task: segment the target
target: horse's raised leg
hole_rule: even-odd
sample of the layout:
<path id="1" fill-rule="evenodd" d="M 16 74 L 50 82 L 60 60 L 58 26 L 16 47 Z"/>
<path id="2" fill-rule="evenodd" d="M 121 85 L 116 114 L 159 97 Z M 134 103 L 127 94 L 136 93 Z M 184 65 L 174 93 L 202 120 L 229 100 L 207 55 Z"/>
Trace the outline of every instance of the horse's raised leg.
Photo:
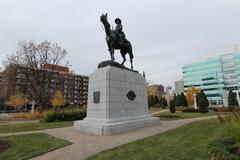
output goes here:
<path id="1" fill-rule="evenodd" d="M 121 64 L 122 64 L 123 66 L 126 61 L 126 56 L 125 58 L 126 53 L 122 51 L 120 51 L 122 56 L 123 60 Z"/>
<path id="2" fill-rule="evenodd" d="M 110 51 L 111 57 L 111 61 L 114 61 L 115 60 L 114 55 L 114 50 L 113 43 L 111 43 Z"/>
<path id="3" fill-rule="evenodd" d="M 129 56 L 130 58 L 131 68 L 133 71 L 133 59 L 132 61 L 133 58 Z"/>
<path id="4" fill-rule="evenodd" d="M 111 52 L 111 60 L 114 61 L 115 60 L 114 55 L 114 49 L 112 49 Z"/>
<path id="5" fill-rule="evenodd" d="M 109 50 L 111 58 L 111 61 L 114 61 L 115 60 L 114 55 L 114 49 L 110 48 Z"/>

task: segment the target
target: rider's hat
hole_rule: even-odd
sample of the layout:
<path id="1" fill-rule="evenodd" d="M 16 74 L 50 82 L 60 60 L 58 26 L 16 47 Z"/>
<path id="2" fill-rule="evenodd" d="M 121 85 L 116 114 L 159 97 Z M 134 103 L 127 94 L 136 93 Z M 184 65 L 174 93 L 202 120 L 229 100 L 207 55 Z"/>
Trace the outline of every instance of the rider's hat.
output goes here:
<path id="1" fill-rule="evenodd" d="M 115 23 L 118 23 L 116 24 L 121 23 L 121 19 L 120 18 L 116 18 L 115 21 Z"/>

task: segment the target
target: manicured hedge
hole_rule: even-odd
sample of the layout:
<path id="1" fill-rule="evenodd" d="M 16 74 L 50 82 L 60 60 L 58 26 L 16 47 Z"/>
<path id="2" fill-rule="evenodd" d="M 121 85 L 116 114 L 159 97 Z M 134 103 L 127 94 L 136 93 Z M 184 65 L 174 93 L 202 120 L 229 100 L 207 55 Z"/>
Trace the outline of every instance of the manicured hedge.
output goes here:
<path id="1" fill-rule="evenodd" d="M 44 112 L 43 115 L 43 121 L 47 122 L 62 121 L 66 121 L 81 120 L 86 117 L 86 109 L 78 108 L 71 108 L 69 109 L 53 110 L 49 110 Z"/>

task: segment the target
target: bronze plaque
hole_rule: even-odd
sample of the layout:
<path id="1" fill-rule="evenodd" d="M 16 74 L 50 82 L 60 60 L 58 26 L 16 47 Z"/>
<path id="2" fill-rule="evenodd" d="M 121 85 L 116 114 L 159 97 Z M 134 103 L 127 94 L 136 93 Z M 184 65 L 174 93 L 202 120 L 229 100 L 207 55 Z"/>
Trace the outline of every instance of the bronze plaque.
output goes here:
<path id="1" fill-rule="evenodd" d="M 100 103 L 100 91 L 96 91 L 98 92 L 94 92 L 93 95 L 93 102 L 96 104 Z"/>

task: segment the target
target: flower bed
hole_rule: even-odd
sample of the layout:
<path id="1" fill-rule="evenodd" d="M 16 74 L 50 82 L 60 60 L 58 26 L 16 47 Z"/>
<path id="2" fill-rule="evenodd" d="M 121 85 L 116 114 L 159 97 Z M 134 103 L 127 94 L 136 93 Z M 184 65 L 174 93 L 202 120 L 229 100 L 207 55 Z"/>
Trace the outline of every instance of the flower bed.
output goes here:
<path id="1" fill-rule="evenodd" d="M 14 116 L 15 119 L 19 119 L 34 120 L 41 119 L 43 116 L 44 115 L 40 112 L 36 112 L 30 113 L 32 112 L 27 112 L 25 113 L 16 113 Z"/>
<path id="2" fill-rule="evenodd" d="M 2 141 L 0 141 L 0 153 L 6 150 L 11 147 L 9 143 Z"/>

